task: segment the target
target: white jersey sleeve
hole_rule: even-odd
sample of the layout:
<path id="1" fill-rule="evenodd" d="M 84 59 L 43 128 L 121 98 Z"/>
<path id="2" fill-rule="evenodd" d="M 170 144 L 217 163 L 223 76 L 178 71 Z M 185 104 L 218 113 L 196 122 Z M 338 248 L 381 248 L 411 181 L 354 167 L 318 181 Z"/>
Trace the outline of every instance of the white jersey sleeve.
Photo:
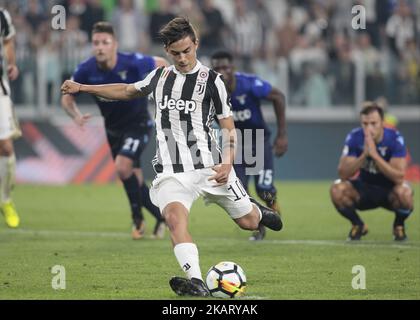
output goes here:
<path id="1" fill-rule="evenodd" d="M 161 75 L 163 70 L 164 70 L 164 67 L 160 67 L 162 68 L 157 68 L 150 72 L 146 77 L 146 78 L 140 81 L 134 83 L 134 87 L 139 91 L 143 93 L 150 94 L 155 88 Z"/>
<path id="2" fill-rule="evenodd" d="M 13 25 L 11 17 L 8 11 L 4 9 L 0 9 L 0 37 L 5 40 L 8 40 L 12 38 L 16 33 L 14 25 Z"/>
<path id="3" fill-rule="evenodd" d="M 212 101 L 215 107 L 216 113 L 218 119 L 221 119 L 229 117 L 233 115 L 232 110 L 230 99 L 230 97 L 228 93 L 225 85 L 220 75 L 218 75 L 215 80 L 214 84 L 215 84 L 216 89 L 212 97 Z"/>

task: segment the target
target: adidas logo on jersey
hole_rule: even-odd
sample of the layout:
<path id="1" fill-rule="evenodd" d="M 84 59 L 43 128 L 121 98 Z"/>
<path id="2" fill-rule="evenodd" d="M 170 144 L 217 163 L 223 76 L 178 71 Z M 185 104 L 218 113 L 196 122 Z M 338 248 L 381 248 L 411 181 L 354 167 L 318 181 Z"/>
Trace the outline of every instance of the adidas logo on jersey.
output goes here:
<path id="1" fill-rule="evenodd" d="M 160 109 L 162 110 L 166 109 L 170 110 L 174 110 L 175 109 L 179 111 L 184 111 L 185 114 L 195 111 L 196 107 L 196 103 L 195 101 L 185 100 L 176 100 L 172 98 L 170 100 L 166 94 L 163 99 L 163 103 L 161 100 L 158 104 Z"/>

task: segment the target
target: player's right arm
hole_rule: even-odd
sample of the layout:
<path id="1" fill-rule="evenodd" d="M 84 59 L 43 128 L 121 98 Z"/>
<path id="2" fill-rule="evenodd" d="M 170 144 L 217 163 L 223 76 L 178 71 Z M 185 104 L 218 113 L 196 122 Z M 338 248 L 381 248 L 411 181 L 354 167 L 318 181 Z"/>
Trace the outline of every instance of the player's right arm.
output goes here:
<path id="1" fill-rule="evenodd" d="M 354 134 L 350 133 L 346 138 L 345 145 L 339 162 L 338 169 L 338 174 L 341 180 L 347 180 L 354 176 L 362 167 L 368 155 L 367 149 L 365 145 L 362 153 L 358 152 L 358 146 L 357 139 Z"/>
<path id="2" fill-rule="evenodd" d="M 135 98 L 146 97 L 153 91 L 164 68 L 160 68 L 156 69 L 149 73 L 144 80 L 129 84 L 121 83 L 110 84 L 94 85 L 86 85 L 70 80 L 66 80 L 61 87 L 62 94 L 76 94 L 80 92 L 83 92 L 95 95 L 110 100 L 130 100 Z"/>
<path id="3" fill-rule="evenodd" d="M 366 158 L 366 157 L 365 153 L 362 153 L 359 157 L 347 156 L 342 156 L 340 159 L 338 167 L 338 173 L 341 180 L 347 180 L 354 176 L 361 168 Z"/>
<path id="4" fill-rule="evenodd" d="M 135 88 L 134 84 L 117 83 L 113 84 L 93 85 L 87 85 L 83 84 L 70 80 L 66 80 L 61 87 L 61 91 L 63 95 L 70 94 L 75 94 L 83 92 L 95 95 L 106 99 L 115 100 L 130 100 L 135 98 L 147 96 L 143 91 L 140 91 Z"/>

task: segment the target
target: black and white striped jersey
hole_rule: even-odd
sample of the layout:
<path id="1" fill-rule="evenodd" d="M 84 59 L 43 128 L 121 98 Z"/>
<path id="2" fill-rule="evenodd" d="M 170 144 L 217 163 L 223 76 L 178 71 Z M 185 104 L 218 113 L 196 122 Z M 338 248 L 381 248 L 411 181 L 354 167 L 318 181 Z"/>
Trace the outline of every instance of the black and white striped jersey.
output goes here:
<path id="1" fill-rule="evenodd" d="M 15 29 L 12 23 L 12 21 L 9 13 L 6 9 L 0 8 L 0 77 L 1 81 L 0 94 L 6 94 L 10 91 L 8 87 L 6 74 L 3 70 L 4 66 L 3 55 L 3 46 L 4 40 L 8 40 L 12 38 L 15 34 Z"/>
<path id="2" fill-rule="evenodd" d="M 136 89 L 147 94 L 151 94 L 154 100 L 156 109 L 155 115 L 156 131 L 156 155 L 152 162 L 156 173 L 174 173 L 190 171 L 203 168 L 211 167 L 221 162 L 221 155 L 212 126 L 215 115 L 220 119 L 228 117 L 232 115 L 230 99 L 220 74 L 203 65 L 198 60 L 196 66 L 187 74 L 180 73 L 174 66 L 158 68 L 151 72 L 145 79 L 134 84 Z"/>
<path id="3" fill-rule="evenodd" d="M 12 21 L 9 13 L 6 9 L 0 8 L 0 45 L 3 46 L 3 41 L 12 38 L 15 34 L 15 29 L 12 23 Z M 3 56 L 0 56 L 1 60 Z"/>

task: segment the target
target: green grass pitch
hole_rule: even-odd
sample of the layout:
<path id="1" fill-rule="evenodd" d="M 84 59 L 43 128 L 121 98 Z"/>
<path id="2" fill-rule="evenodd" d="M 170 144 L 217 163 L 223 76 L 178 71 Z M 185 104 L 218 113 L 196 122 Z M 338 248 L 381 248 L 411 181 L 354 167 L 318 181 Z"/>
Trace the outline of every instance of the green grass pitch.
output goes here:
<path id="1" fill-rule="evenodd" d="M 327 182 L 283 182 L 278 184 L 279 196 L 285 227 L 280 233 L 269 232 L 264 242 L 251 242 L 247 240 L 251 233 L 239 229 L 217 205 L 205 206 L 201 199 L 194 204 L 190 216 L 190 231 L 199 249 L 201 267 L 204 276 L 210 266 L 224 260 L 234 261 L 242 266 L 248 278 L 247 294 L 243 299 L 420 299 L 420 185 L 415 185 L 415 211 L 407 222 L 408 242 L 399 244 L 393 241 L 391 233 L 393 214 L 382 209 L 361 213 L 362 217 L 369 226 L 370 233 L 357 244 L 344 241 L 351 225 L 336 212 L 330 202 Z M 168 281 L 172 275 L 184 275 L 174 256 L 168 232 L 163 240 L 149 239 L 155 220 L 146 212 L 147 225 L 146 238 L 139 241 L 131 241 L 129 207 L 122 187 L 118 185 L 98 186 L 93 185 L 56 187 L 18 185 L 13 196 L 22 220 L 20 229 L 10 230 L 0 218 L 0 299 L 180 299 L 169 288 Z M 66 290 L 54 290 L 51 285 L 54 274 L 50 271 L 54 265 L 65 266 Z M 352 268 L 356 265 L 364 266 L 366 273 L 366 289 L 352 289 L 353 276 Z"/>

